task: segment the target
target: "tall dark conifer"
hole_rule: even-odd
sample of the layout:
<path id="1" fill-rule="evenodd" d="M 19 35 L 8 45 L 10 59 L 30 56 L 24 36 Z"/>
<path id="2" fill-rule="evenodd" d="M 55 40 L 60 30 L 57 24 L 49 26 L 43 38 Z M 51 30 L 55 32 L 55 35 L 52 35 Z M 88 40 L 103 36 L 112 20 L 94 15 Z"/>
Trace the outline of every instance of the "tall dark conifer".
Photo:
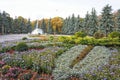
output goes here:
<path id="1" fill-rule="evenodd" d="M 119 33 L 120 31 L 120 8 L 117 12 L 116 20 L 117 18 L 116 23 L 116 28 L 118 29 L 116 29 Z"/>
<path id="2" fill-rule="evenodd" d="M 83 27 L 83 31 L 88 34 L 90 27 L 89 28 L 90 24 L 90 15 L 87 11 L 87 13 L 84 20 Z"/>
<path id="3" fill-rule="evenodd" d="M 88 34 L 91 35 L 93 35 L 98 29 L 98 21 L 96 11 L 93 7 L 90 17 L 89 24 L 89 30 Z"/>
<path id="4" fill-rule="evenodd" d="M 100 26 L 99 27 L 101 31 L 107 35 L 109 33 L 113 31 L 114 31 L 114 23 L 112 11 L 112 7 L 108 5 L 107 5 L 103 8 L 102 13 L 102 17 L 101 15 L 102 18 L 100 20 Z"/>

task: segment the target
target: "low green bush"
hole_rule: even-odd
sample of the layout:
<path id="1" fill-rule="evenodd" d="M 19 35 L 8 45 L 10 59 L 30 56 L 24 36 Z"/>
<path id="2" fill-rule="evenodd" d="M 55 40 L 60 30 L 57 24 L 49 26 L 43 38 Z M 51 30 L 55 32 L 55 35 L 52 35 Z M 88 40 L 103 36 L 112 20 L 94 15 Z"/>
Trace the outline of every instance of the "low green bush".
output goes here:
<path id="1" fill-rule="evenodd" d="M 95 32 L 93 36 L 95 39 L 99 39 L 105 37 L 105 34 L 99 31 L 97 32 Z"/>
<path id="2" fill-rule="evenodd" d="M 8 47 L 5 47 L 1 49 L 0 52 L 1 53 L 7 52 L 12 48 Z"/>
<path id="3" fill-rule="evenodd" d="M 81 31 L 75 33 L 75 37 L 82 37 L 83 38 L 87 36 L 87 34 Z"/>
<path id="4" fill-rule="evenodd" d="M 52 37 L 51 35 L 49 38 L 50 41 L 53 41 L 54 39 L 53 35 Z"/>
<path id="5" fill-rule="evenodd" d="M 68 36 L 67 37 L 63 36 L 62 36 L 58 38 L 58 41 L 65 43 L 72 43 L 70 44 L 75 43 L 73 38 Z"/>
<path id="6" fill-rule="evenodd" d="M 118 38 L 119 37 L 120 39 L 120 32 L 111 32 L 111 33 L 107 35 L 111 38 Z"/>
<path id="7" fill-rule="evenodd" d="M 27 40 L 27 37 L 23 37 L 22 40 Z"/>
<path id="8" fill-rule="evenodd" d="M 23 42 L 21 42 L 17 44 L 15 50 L 20 51 L 24 51 L 28 50 L 28 45 L 25 43 Z"/>
<path id="9" fill-rule="evenodd" d="M 32 45 L 28 47 L 31 49 L 44 49 L 46 47 L 44 45 L 34 46 Z"/>

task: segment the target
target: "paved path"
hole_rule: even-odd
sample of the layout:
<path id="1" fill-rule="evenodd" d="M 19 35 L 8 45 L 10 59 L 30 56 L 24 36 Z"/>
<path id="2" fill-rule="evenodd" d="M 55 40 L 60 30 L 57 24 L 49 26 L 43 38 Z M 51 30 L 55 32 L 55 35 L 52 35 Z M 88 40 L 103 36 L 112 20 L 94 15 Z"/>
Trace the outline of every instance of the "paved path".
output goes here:
<path id="1" fill-rule="evenodd" d="M 0 42 L 10 41 L 22 39 L 24 37 L 28 37 L 28 34 L 10 34 L 6 35 L 0 35 Z"/>

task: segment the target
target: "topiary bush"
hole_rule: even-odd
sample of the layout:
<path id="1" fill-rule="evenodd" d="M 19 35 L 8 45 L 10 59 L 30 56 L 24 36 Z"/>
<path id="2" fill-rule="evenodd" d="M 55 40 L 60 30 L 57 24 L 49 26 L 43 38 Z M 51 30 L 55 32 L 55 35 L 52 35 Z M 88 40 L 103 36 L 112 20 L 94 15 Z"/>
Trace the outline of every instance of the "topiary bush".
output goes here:
<path id="1" fill-rule="evenodd" d="M 77 32 L 75 33 L 75 37 L 82 37 L 83 38 L 87 36 L 87 34 L 82 31 Z"/>
<path id="2" fill-rule="evenodd" d="M 54 39 L 53 35 L 52 37 L 51 35 L 49 38 L 50 41 L 53 41 Z"/>
<path id="3" fill-rule="evenodd" d="M 22 42 L 21 42 L 17 44 L 15 49 L 18 51 L 24 51 L 28 50 L 28 45 L 26 43 Z"/>
<path id="4" fill-rule="evenodd" d="M 111 38 L 118 38 L 119 37 L 120 39 L 120 32 L 119 32 L 113 31 L 115 32 L 111 32 L 110 34 L 107 35 Z"/>
<path id="5" fill-rule="evenodd" d="M 105 34 L 99 31 L 97 32 L 95 32 L 93 36 L 94 38 L 99 39 L 105 37 Z"/>
<path id="6" fill-rule="evenodd" d="M 23 37 L 22 40 L 27 40 L 27 37 Z"/>

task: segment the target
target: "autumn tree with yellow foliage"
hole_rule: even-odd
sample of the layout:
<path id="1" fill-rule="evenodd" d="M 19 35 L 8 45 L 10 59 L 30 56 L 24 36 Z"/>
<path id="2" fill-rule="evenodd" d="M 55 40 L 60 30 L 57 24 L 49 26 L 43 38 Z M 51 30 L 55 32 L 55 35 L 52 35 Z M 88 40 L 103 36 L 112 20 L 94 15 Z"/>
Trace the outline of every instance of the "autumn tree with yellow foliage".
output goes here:
<path id="1" fill-rule="evenodd" d="M 60 34 L 62 29 L 63 23 L 63 19 L 60 17 L 55 17 L 51 19 L 52 27 L 55 35 L 56 31 L 58 31 Z"/>

